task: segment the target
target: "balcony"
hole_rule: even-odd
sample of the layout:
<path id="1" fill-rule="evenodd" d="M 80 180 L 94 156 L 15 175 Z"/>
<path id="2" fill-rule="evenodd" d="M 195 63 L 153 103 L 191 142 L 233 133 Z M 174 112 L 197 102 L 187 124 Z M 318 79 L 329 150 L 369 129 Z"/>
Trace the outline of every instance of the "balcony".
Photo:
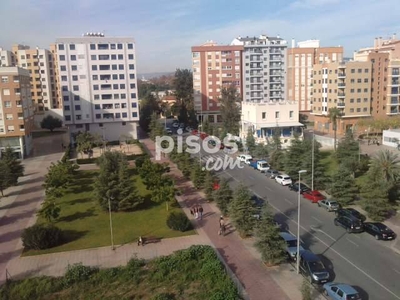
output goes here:
<path id="1" fill-rule="evenodd" d="M 400 85 L 400 81 L 397 79 L 392 79 L 391 85 L 393 86 Z"/>
<path id="2" fill-rule="evenodd" d="M 104 113 L 103 115 L 103 119 L 114 119 L 114 114 L 112 113 Z"/>
<path id="3" fill-rule="evenodd" d="M 281 77 L 282 75 L 282 73 L 280 72 L 273 72 L 269 75 L 272 77 Z"/>
<path id="4" fill-rule="evenodd" d="M 275 94 L 270 94 L 270 99 L 277 99 L 281 98 L 282 94 L 281 96 L 281 93 L 273 93 Z"/>
<path id="5" fill-rule="evenodd" d="M 262 87 L 260 86 L 253 86 L 255 87 L 251 87 L 250 90 L 251 91 L 262 91 Z"/>
<path id="6" fill-rule="evenodd" d="M 272 49 L 270 52 L 270 54 L 282 54 L 282 52 L 278 50 Z"/>
<path id="7" fill-rule="evenodd" d="M 270 85 L 270 89 L 271 91 L 276 90 L 281 90 L 282 88 L 282 86 L 280 85 Z"/>
<path id="8" fill-rule="evenodd" d="M 252 69 L 262 69 L 262 65 L 255 64 L 251 64 L 250 67 Z"/>
<path id="9" fill-rule="evenodd" d="M 271 55 L 270 57 L 270 61 L 281 61 L 282 59 L 282 57 L 280 56 L 275 55 Z"/>
<path id="10" fill-rule="evenodd" d="M 269 68 L 272 69 L 281 69 L 282 67 L 282 65 L 280 64 L 270 64 Z"/>
<path id="11" fill-rule="evenodd" d="M 251 71 L 250 76 L 255 77 L 261 77 L 262 76 L 262 72 L 252 72 Z"/>
<path id="12" fill-rule="evenodd" d="M 345 98 L 345 93 L 338 93 L 338 98 Z"/>
<path id="13" fill-rule="evenodd" d="M 257 56 L 251 56 L 250 58 L 250 62 L 261 62 L 262 60 Z"/>
<path id="14" fill-rule="evenodd" d="M 338 74 L 338 78 L 345 78 L 346 76 L 346 74 L 342 72 L 339 72 Z"/>
<path id="15" fill-rule="evenodd" d="M 345 103 L 343 102 L 338 102 L 337 105 L 338 108 L 344 108 L 345 107 Z"/>
<path id="16" fill-rule="evenodd" d="M 338 87 L 341 88 L 343 88 L 347 85 L 344 83 L 338 83 Z"/>

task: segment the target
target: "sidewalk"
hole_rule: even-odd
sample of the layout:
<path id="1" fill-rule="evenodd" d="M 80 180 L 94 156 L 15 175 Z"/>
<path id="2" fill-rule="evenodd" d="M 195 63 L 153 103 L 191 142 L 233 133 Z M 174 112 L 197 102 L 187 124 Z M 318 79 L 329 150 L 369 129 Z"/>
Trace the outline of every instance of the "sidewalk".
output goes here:
<path id="1" fill-rule="evenodd" d="M 273 300 L 288 299 L 296 300 L 301 299 L 300 287 L 302 283 L 302 277 L 297 275 L 292 267 L 287 265 L 271 268 L 267 268 L 262 262 L 259 253 L 254 249 L 252 239 L 241 239 L 237 234 L 232 226 L 228 223 L 226 236 L 218 236 L 220 212 L 214 203 L 208 203 L 204 201 L 204 194 L 194 188 L 191 182 L 182 178 L 182 174 L 180 172 L 172 162 L 170 162 L 170 175 L 174 177 L 177 187 L 183 191 L 183 196 L 177 197 L 180 204 L 187 216 L 195 222 L 196 228 L 200 235 L 206 234 L 229 268 L 236 276 L 245 290 L 245 294 L 250 299 L 269 299 Z M 195 204 L 201 204 L 205 212 L 203 220 L 193 220 L 193 217 L 190 213 L 190 207 Z M 149 138 L 141 141 L 153 157 L 154 155 L 154 143 Z M 169 160 L 164 159 L 156 162 L 165 162 Z"/>

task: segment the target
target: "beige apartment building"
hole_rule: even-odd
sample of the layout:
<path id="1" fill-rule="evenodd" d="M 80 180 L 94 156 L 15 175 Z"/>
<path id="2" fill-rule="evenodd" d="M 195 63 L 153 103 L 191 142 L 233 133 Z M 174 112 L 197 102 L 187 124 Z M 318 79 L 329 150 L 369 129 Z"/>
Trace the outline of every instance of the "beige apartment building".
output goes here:
<path id="1" fill-rule="evenodd" d="M 32 146 L 32 136 L 31 132 L 33 128 L 33 106 L 30 88 L 30 76 L 29 71 L 18 67 L 0 67 L 0 157 L 2 152 L 7 147 L 11 147 L 18 154 L 20 158 L 24 158 L 31 153 Z"/>
<path id="2" fill-rule="evenodd" d="M 315 64 L 330 63 L 339 62 L 343 60 L 343 47 L 320 47 L 320 40 L 310 40 L 297 43 L 297 48 L 295 45 L 295 41 L 292 39 L 292 47 L 287 49 L 287 90 L 288 100 L 295 101 L 298 103 L 300 113 L 306 114 L 310 119 L 314 116 L 309 112 L 312 112 L 312 108 L 313 74 L 313 68 Z"/>
<path id="3" fill-rule="evenodd" d="M 314 65 L 313 79 L 312 113 L 314 116 L 314 131 L 322 133 L 333 134 L 333 127 L 329 117 L 329 108 L 336 107 L 342 111 L 342 115 L 337 124 L 337 132 L 340 136 L 348 130 L 356 130 L 358 121 L 362 118 L 371 118 L 371 96 L 372 64 L 370 61 L 351 61 L 346 63 L 326 63 Z"/>
<path id="4" fill-rule="evenodd" d="M 243 46 L 239 45 L 219 45 L 212 41 L 210 41 L 200 46 L 192 46 L 192 53 L 193 84 L 194 92 L 194 104 L 198 120 L 207 119 L 211 123 L 221 122 L 220 107 L 219 99 L 221 95 L 221 88 L 234 85 L 241 96 L 242 94 L 242 58 Z"/>

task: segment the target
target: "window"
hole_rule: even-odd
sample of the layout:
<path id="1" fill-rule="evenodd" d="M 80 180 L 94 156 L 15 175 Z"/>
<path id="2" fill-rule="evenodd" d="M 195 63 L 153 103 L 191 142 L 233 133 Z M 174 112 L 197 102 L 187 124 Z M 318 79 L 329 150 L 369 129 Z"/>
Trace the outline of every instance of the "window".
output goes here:
<path id="1" fill-rule="evenodd" d="M 62 71 L 66 71 L 66 66 L 60 66 L 60 70 Z"/>
<path id="2" fill-rule="evenodd" d="M 15 132 L 13 131 L 15 130 L 13 125 L 8 125 L 7 127 L 7 131 L 11 132 Z"/>
<path id="3" fill-rule="evenodd" d="M 357 89 L 357 93 L 361 93 L 361 89 Z"/>
<path id="4" fill-rule="evenodd" d="M 2 76 L 1 82 L 4 83 L 8 83 L 8 76 Z"/>
<path id="5" fill-rule="evenodd" d="M 119 66 L 115 65 L 112 65 L 112 70 L 117 70 L 117 67 Z"/>
<path id="6" fill-rule="evenodd" d="M 11 108 L 11 101 L 4 101 L 4 107 L 7 108 Z"/>
<path id="7" fill-rule="evenodd" d="M 68 87 L 66 86 L 62 86 L 62 91 L 68 91 Z"/>
<path id="8" fill-rule="evenodd" d="M 79 91 L 79 86 L 78 85 L 74 85 L 73 87 L 73 91 Z"/>
<path id="9" fill-rule="evenodd" d="M 72 65 L 71 68 L 72 71 L 77 71 L 77 66 L 76 65 Z"/>
<path id="10" fill-rule="evenodd" d="M 123 55 L 122 54 L 118 54 L 118 60 L 123 60 Z"/>
<path id="11" fill-rule="evenodd" d="M 134 99 L 136 98 L 136 93 L 131 93 L 131 98 Z"/>
<path id="12" fill-rule="evenodd" d="M 72 61 L 76 61 L 76 55 L 72 55 L 70 56 L 71 60 Z"/>
<path id="13" fill-rule="evenodd" d="M 357 108 L 357 112 L 361 112 L 361 108 Z"/>
<path id="14" fill-rule="evenodd" d="M 115 116 L 115 118 L 121 118 L 121 114 L 120 113 L 116 113 Z"/>
<path id="15" fill-rule="evenodd" d="M 113 74 L 112 77 L 113 80 L 117 80 L 118 79 L 118 75 L 117 74 Z"/>
<path id="16" fill-rule="evenodd" d="M 98 80 L 98 75 L 93 75 L 92 78 L 94 80 Z"/>
<path id="17" fill-rule="evenodd" d="M 67 76 L 61 76 L 61 81 L 67 81 Z"/>
<path id="18" fill-rule="evenodd" d="M 363 112 L 367 112 L 368 108 L 367 110 L 367 107 L 364 107 L 363 110 Z"/>
<path id="19" fill-rule="evenodd" d="M 354 103 L 354 98 L 352 98 L 351 100 L 350 98 L 350 103 Z"/>
<path id="20" fill-rule="evenodd" d="M 368 81 L 368 78 L 365 78 L 364 81 L 364 83 L 368 83 L 369 79 Z"/>
<path id="21" fill-rule="evenodd" d="M 294 111 L 290 111 L 289 114 L 289 118 L 292 119 L 293 119 L 294 115 Z"/>
<path id="22" fill-rule="evenodd" d="M 135 74 L 129 74 L 129 78 L 132 79 L 136 78 L 135 77 Z"/>
<path id="23" fill-rule="evenodd" d="M 99 57 L 99 60 L 109 60 L 110 59 L 110 55 L 99 55 L 98 59 Z"/>
<path id="24" fill-rule="evenodd" d="M 131 85 L 130 83 L 130 88 L 133 89 L 137 88 L 136 87 L 134 83 L 132 83 Z"/>
<path id="25" fill-rule="evenodd" d="M 278 119 L 279 119 L 279 111 L 276 111 L 275 114 L 275 118 Z"/>
<path id="26" fill-rule="evenodd" d="M 95 104 L 95 109 L 97 110 L 101 109 L 100 104 Z"/>
<path id="27" fill-rule="evenodd" d="M 110 44 L 110 49 L 115 50 L 116 49 L 116 45 L 114 44 Z"/>
<path id="28" fill-rule="evenodd" d="M 79 105 L 75 105 L 75 110 L 79 111 L 80 109 L 81 111 L 81 106 Z"/>
<path id="29" fill-rule="evenodd" d="M 99 90 L 99 85 L 93 85 L 93 89 L 95 90 Z"/>
<path id="30" fill-rule="evenodd" d="M 112 55 L 111 56 L 111 60 L 116 60 L 117 58 L 118 57 L 114 54 Z"/>
<path id="31" fill-rule="evenodd" d="M 78 76 L 77 75 L 73 75 L 72 78 L 73 81 L 78 81 Z"/>
<path id="32" fill-rule="evenodd" d="M 119 74 L 119 78 L 120 80 L 124 80 L 125 78 L 124 74 Z"/>
<path id="33" fill-rule="evenodd" d="M 133 118 L 137 118 L 138 114 L 137 116 L 137 112 L 132 112 L 132 116 Z"/>
<path id="34" fill-rule="evenodd" d="M 64 45 L 63 44 L 59 44 L 58 46 L 58 50 L 64 50 Z"/>
<path id="35" fill-rule="evenodd" d="M 131 104 L 132 108 L 137 108 L 137 103 L 136 102 L 132 102 L 132 106 Z"/>
<path id="36" fill-rule="evenodd" d="M 362 79 L 360 77 L 358 80 L 357 78 L 357 83 L 361 83 L 362 81 Z"/>
<path id="37" fill-rule="evenodd" d="M 130 70 L 134 70 L 134 64 L 129 64 L 129 68 Z"/>
<path id="38" fill-rule="evenodd" d="M 357 103 L 361 103 L 361 98 L 357 98 Z"/>
<path id="39" fill-rule="evenodd" d="M 351 69 L 351 73 L 355 73 L 355 69 Z"/>
<path id="40" fill-rule="evenodd" d="M 65 61 L 65 55 L 60 55 L 59 58 L 60 61 Z"/>
<path id="41" fill-rule="evenodd" d="M 125 84 L 120 84 L 120 89 L 125 89 Z"/>
<path id="42" fill-rule="evenodd" d="M 91 60 L 96 60 L 96 58 L 97 60 L 96 55 L 91 55 Z"/>
<path id="43" fill-rule="evenodd" d="M 114 98 L 113 96 L 114 99 L 119 99 L 119 94 L 114 94 Z"/>
<path id="44" fill-rule="evenodd" d="M 350 108 L 350 113 L 354 113 L 354 108 Z"/>
<path id="45" fill-rule="evenodd" d="M 124 70 L 124 65 L 122 64 L 119 65 L 119 70 Z"/>
<path id="46" fill-rule="evenodd" d="M 74 95 L 74 101 L 79 101 L 80 100 L 80 96 L 78 95 Z"/>
<path id="47" fill-rule="evenodd" d="M 118 50 L 122 50 L 123 49 L 123 45 L 121 44 L 117 44 L 117 48 Z"/>
<path id="48" fill-rule="evenodd" d="M 121 108 L 127 108 L 127 104 L 125 103 L 121 103 Z"/>
<path id="49" fill-rule="evenodd" d="M 105 50 L 109 49 L 109 44 L 98 44 L 98 50 Z"/>
<path id="50" fill-rule="evenodd" d="M 113 84 L 113 89 L 117 90 L 119 87 L 119 85 L 117 84 Z"/>
<path id="51" fill-rule="evenodd" d="M 125 112 L 123 112 L 122 115 L 123 118 L 127 118 L 127 113 Z"/>
<path id="52" fill-rule="evenodd" d="M 128 57 L 129 60 L 133 60 L 134 59 L 134 55 L 133 54 L 129 54 Z"/>
<path id="53" fill-rule="evenodd" d="M 351 89 L 350 92 L 353 93 L 354 93 L 354 89 Z"/>
<path id="54" fill-rule="evenodd" d="M 128 49 L 133 49 L 133 44 L 129 43 L 127 46 L 128 46 Z"/>
<path id="55" fill-rule="evenodd" d="M 6 120 L 13 120 L 13 114 L 6 114 Z"/>
<path id="56" fill-rule="evenodd" d="M 266 119 L 266 112 L 262 112 L 262 119 Z"/>
<path id="57" fill-rule="evenodd" d="M 95 44 L 91 44 L 90 46 L 90 50 L 95 50 L 96 49 Z"/>
<path id="58" fill-rule="evenodd" d="M 76 115 L 76 120 L 81 120 L 81 118 L 82 120 L 81 115 Z"/>
<path id="59" fill-rule="evenodd" d="M 70 107 L 71 106 L 67 105 L 65 106 L 64 107 L 65 112 L 66 111 L 70 111 Z"/>
<path id="60" fill-rule="evenodd" d="M 63 96 L 63 101 L 69 101 L 69 96 Z"/>
<path id="61" fill-rule="evenodd" d="M 121 99 L 126 99 L 126 94 L 121 94 Z"/>
<path id="62" fill-rule="evenodd" d="M 97 65 L 92 65 L 92 71 L 97 71 Z"/>
<path id="63" fill-rule="evenodd" d="M 94 95 L 94 100 L 99 100 L 100 98 L 100 96 L 98 95 Z"/>
<path id="64" fill-rule="evenodd" d="M 97 114 L 95 115 L 96 119 L 101 119 L 101 114 Z"/>
<path id="65" fill-rule="evenodd" d="M 368 92 L 368 88 L 364 88 L 364 93 L 367 93 Z"/>
<path id="66" fill-rule="evenodd" d="M 364 98 L 364 102 L 368 102 L 368 98 Z"/>
<path id="67" fill-rule="evenodd" d="M 71 116 L 67 115 L 65 117 L 65 121 L 71 121 Z"/>

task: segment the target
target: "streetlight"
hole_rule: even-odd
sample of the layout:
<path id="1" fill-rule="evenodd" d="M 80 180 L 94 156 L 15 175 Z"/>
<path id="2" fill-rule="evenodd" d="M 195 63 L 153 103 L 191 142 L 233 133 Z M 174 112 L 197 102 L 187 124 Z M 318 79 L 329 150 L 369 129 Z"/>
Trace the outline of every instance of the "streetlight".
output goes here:
<path id="1" fill-rule="evenodd" d="M 298 197 L 298 208 L 297 233 L 297 256 L 296 260 L 297 270 L 297 274 L 299 274 L 300 253 L 300 195 L 301 187 L 300 189 L 301 178 L 301 174 L 305 173 L 308 171 L 306 170 L 300 170 L 299 172 L 298 170 L 299 176 Z"/>
<path id="2" fill-rule="evenodd" d="M 200 148 L 199 155 L 199 163 L 201 167 L 201 148 L 202 144 L 201 135 L 201 131 L 202 125 L 199 125 L 198 128 L 199 128 L 198 132 L 199 136 L 199 144 Z"/>
<path id="3" fill-rule="evenodd" d="M 115 250 L 113 236 L 112 222 L 111 209 L 111 199 L 112 201 L 113 197 L 108 197 L 109 212 L 110 226 L 111 240 L 112 250 Z"/>

